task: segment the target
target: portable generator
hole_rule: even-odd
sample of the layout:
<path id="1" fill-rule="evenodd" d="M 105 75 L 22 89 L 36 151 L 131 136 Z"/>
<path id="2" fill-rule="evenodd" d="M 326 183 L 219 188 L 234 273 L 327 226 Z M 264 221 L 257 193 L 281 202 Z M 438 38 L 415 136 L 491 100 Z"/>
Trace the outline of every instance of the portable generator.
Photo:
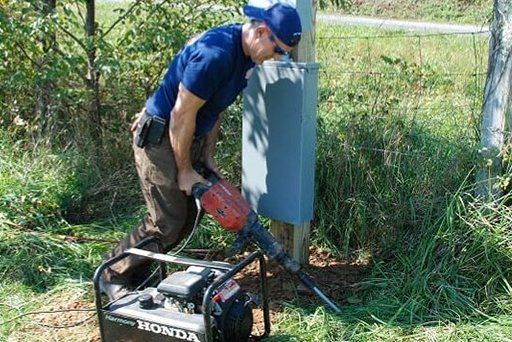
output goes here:
<path id="1" fill-rule="evenodd" d="M 142 241 L 134 247 L 105 262 L 97 269 L 93 279 L 96 305 L 102 342 L 141 341 L 240 341 L 257 340 L 267 336 L 270 331 L 270 320 L 267 296 L 265 260 L 262 253 L 258 251 L 251 254 L 236 265 L 223 262 L 197 260 L 154 252 L 142 249 L 146 244 L 155 243 L 162 252 L 158 239 L 149 238 Z M 148 279 L 137 290 L 109 303 L 103 303 L 99 287 L 99 279 L 104 270 L 129 255 L 135 255 L 151 259 L 158 262 L 158 267 Z M 246 292 L 232 277 L 257 260 L 259 261 L 260 275 L 260 290 L 258 295 Z M 261 302 L 264 320 L 264 334 L 257 336 L 251 335 L 253 324 L 252 309 Z M 184 270 L 166 274 L 166 264 L 175 264 L 189 267 Z M 156 286 L 146 286 L 153 283 Z"/>

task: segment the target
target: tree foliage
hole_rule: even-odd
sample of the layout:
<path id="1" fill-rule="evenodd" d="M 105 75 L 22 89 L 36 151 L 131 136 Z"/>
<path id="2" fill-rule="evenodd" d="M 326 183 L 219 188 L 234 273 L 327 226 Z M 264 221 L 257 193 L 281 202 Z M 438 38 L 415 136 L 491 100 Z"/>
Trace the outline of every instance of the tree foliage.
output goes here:
<path id="1" fill-rule="evenodd" d="M 120 132 L 143 105 L 145 99 L 157 85 L 171 58 L 191 36 L 213 26 L 239 18 L 240 3 L 234 0 L 226 0 L 205 2 L 197 0 L 177 3 L 168 0 L 154 1 L 138 0 L 109 5 L 120 7 L 111 11 L 110 15 L 96 20 L 93 35 L 85 29 L 89 15 L 86 1 L 59 0 L 54 12 L 44 15 L 45 0 L 8 1 L 0 10 L 0 79 L 0 127 L 8 131 L 10 135 L 20 138 L 30 138 L 35 141 L 43 140 L 62 146 L 73 142 L 80 146 L 87 146 L 94 130 L 99 130 L 103 137 L 112 138 L 112 133 Z M 36 108 L 41 104 L 41 86 L 45 88 L 51 87 L 51 100 L 47 104 L 47 113 L 43 118 Z M 95 123 L 91 118 L 91 104 L 98 101 L 102 127 L 93 127 Z M 97 91 L 91 86 L 91 79 L 97 80 Z M 41 136 L 42 126 L 47 127 L 45 136 Z"/>

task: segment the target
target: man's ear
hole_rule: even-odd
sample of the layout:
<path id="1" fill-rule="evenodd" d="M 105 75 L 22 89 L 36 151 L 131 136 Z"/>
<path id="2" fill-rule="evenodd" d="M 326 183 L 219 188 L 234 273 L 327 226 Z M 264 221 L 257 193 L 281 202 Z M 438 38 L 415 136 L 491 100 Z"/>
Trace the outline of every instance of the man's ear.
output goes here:
<path id="1" fill-rule="evenodd" d="M 266 26 L 262 25 L 261 25 L 256 28 L 256 35 L 258 38 L 262 36 L 263 34 L 267 32 L 267 30 Z"/>

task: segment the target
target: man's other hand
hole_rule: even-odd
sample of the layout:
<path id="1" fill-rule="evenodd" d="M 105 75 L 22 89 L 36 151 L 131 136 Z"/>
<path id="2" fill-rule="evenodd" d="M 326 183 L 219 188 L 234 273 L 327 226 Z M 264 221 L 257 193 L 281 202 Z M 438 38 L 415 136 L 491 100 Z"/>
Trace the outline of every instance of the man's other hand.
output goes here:
<path id="1" fill-rule="evenodd" d="M 145 106 L 142 110 L 142 111 L 135 115 L 135 118 L 130 128 L 131 132 L 135 133 L 135 132 L 140 121 L 145 112 Z"/>

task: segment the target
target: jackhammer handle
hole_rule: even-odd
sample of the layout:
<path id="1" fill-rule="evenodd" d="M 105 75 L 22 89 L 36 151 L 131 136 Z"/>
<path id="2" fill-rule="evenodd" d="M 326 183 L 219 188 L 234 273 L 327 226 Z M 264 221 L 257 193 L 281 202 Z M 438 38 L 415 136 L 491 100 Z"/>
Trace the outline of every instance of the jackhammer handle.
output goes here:
<path id="1" fill-rule="evenodd" d="M 197 173 L 210 182 L 211 184 L 197 183 L 192 186 L 192 194 L 196 199 L 200 199 L 203 193 L 207 191 L 216 183 L 220 180 L 220 177 L 214 172 L 208 168 L 201 162 L 197 162 L 192 166 Z"/>
<path id="2" fill-rule="evenodd" d="M 197 162 L 195 163 L 194 163 L 193 167 L 196 172 L 202 176 L 207 180 L 213 184 L 214 184 L 221 179 L 219 175 L 204 165 L 205 164 L 201 162 Z"/>
<path id="3" fill-rule="evenodd" d="M 206 184 L 198 182 L 193 185 L 191 190 L 193 197 L 197 200 L 199 200 L 203 194 L 211 188 L 211 185 Z"/>

